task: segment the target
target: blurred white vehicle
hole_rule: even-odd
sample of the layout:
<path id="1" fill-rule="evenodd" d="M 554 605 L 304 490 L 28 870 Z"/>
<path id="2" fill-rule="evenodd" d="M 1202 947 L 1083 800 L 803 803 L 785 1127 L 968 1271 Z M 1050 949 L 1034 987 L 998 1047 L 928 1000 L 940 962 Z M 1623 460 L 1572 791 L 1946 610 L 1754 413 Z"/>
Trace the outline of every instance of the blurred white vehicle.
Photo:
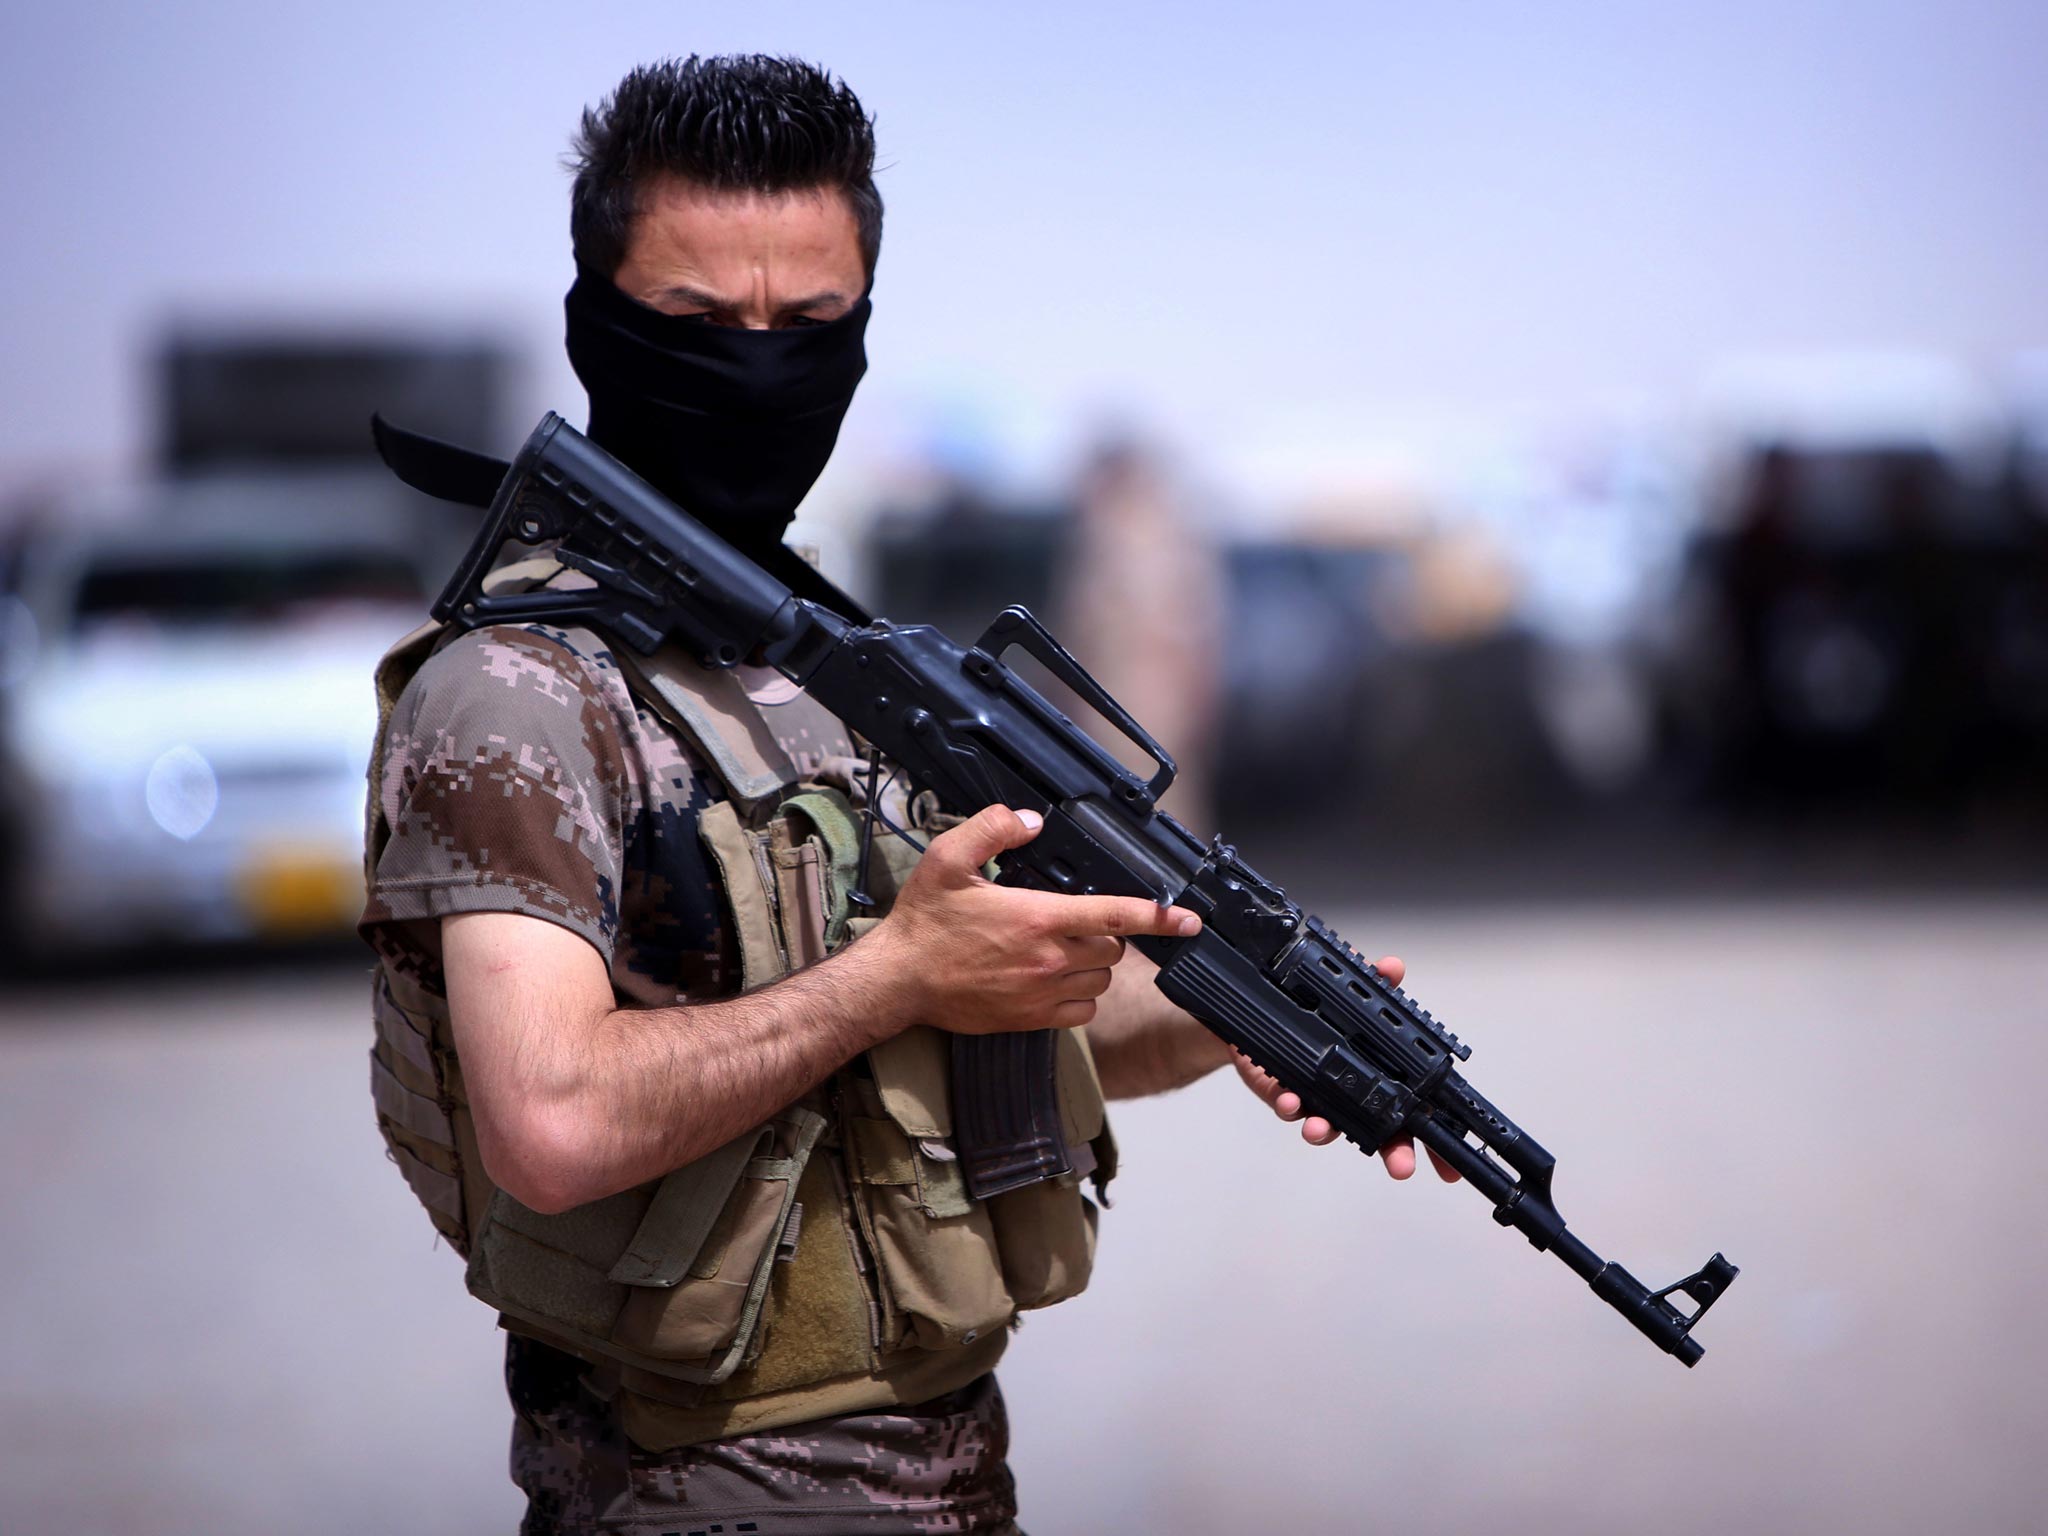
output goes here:
<path id="1" fill-rule="evenodd" d="M 15 839 L 12 916 L 17 944 L 96 949 L 175 940 L 295 939 L 348 929 L 360 914 L 364 774 L 376 720 L 370 673 L 382 649 L 424 615 L 421 574 L 407 553 L 358 529 L 238 520 L 228 525 L 111 530 L 58 537 L 29 552 L 0 637 L 0 678 L 5 680 L 6 801 Z"/>

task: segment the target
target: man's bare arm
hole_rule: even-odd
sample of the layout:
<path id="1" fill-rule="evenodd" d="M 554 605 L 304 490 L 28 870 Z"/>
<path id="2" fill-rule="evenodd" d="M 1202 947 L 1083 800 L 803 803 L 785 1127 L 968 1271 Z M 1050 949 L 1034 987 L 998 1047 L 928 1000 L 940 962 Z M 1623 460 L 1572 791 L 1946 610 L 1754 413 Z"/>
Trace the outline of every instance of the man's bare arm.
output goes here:
<path id="1" fill-rule="evenodd" d="M 857 1053 L 918 1022 L 965 1033 L 1085 1025 L 1106 989 L 1125 934 L 1191 934 L 1199 925 L 1193 914 L 1132 898 L 1059 896 L 997 887 L 980 874 L 986 861 L 1037 834 L 1039 818 L 994 806 L 935 840 L 888 917 L 860 942 L 768 988 L 716 1002 L 653 1010 L 616 1008 L 603 957 L 582 938 L 543 919 L 503 913 L 470 913 L 441 920 L 450 1014 L 486 1170 L 498 1185 L 537 1211 L 558 1211 L 626 1189 L 696 1159 L 797 1099 Z"/>
<path id="2" fill-rule="evenodd" d="M 1086 1032 L 1106 1097 L 1113 1099 L 1145 1097 L 1184 1086 L 1233 1060 L 1231 1049 L 1163 995 L 1153 983 L 1158 966 L 1133 948 L 1116 964 L 1110 987 Z"/>
<path id="3" fill-rule="evenodd" d="M 551 1214 L 624 1189 L 694 1160 L 793 1102 L 853 1056 L 901 1028 L 907 1001 L 881 950 L 856 946 L 767 988 L 715 1003 L 655 1010 L 617 1010 L 604 958 L 580 936 L 545 920 L 511 913 L 480 912 L 443 919 L 442 938 L 452 1023 L 476 1122 L 480 1153 L 493 1181 L 529 1207 Z"/>

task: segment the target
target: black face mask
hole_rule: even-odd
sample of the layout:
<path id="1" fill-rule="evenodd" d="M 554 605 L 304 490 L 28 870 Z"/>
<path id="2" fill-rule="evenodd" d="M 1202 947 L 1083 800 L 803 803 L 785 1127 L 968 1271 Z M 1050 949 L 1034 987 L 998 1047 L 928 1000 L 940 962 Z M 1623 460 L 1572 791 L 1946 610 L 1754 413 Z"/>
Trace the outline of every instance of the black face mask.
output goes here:
<path id="1" fill-rule="evenodd" d="M 581 266 L 566 299 L 568 358 L 590 397 L 589 437 L 694 516 L 745 550 L 779 543 L 799 504 L 824 468 L 865 367 L 864 334 L 872 303 L 866 295 L 843 317 L 820 325 L 755 331 L 665 315 L 626 296 L 607 278 Z"/>

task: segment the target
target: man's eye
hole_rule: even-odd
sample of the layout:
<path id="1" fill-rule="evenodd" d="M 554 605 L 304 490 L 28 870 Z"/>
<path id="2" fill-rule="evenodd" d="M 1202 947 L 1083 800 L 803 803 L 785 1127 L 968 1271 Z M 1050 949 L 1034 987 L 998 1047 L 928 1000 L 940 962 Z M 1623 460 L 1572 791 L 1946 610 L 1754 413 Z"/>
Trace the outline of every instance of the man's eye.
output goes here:
<path id="1" fill-rule="evenodd" d="M 790 318 L 787 323 L 789 328 L 802 328 L 820 326 L 830 322 L 820 317 L 806 315 L 798 315 Z"/>

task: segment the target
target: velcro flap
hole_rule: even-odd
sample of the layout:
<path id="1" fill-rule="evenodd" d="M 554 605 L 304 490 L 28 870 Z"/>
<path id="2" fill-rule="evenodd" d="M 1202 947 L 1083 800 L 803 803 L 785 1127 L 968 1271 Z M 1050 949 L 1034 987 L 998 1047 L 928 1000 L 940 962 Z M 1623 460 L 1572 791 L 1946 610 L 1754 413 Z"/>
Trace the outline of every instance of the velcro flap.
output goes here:
<path id="1" fill-rule="evenodd" d="M 719 868 L 721 880 L 734 920 L 734 932 L 740 953 L 743 990 L 751 990 L 779 978 L 787 967 L 777 938 L 773 899 L 754 856 L 754 846 L 730 802 L 720 801 L 704 808 L 698 815 L 698 834 Z"/>
<path id="2" fill-rule="evenodd" d="M 927 1215 L 940 1219 L 967 1215 L 972 1207 L 963 1170 L 953 1149 L 944 1146 L 942 1157 L 934 1153 L 942 1144 L 928 1141 L 920 1144 L 919 1170 L 922 1205 Z"/>
<path id="3" fill-rule="evenodd" d="M 929 1026 L 919 1025 L 900 1032 L 866 1054 L 886 1112 L 909 1138 L 949 1138 L 953 1132 L 949 1086 L 950 1036 Z"/>
<path id="4" fill-rule="evenodd" d="M 913 1185 L 917 1183 L 917 1170 L 911 1145 L 902 1131 L 893 1121 L 854 1116 L 849 1119 L 860 1181 L 870 1185 Z"/>

